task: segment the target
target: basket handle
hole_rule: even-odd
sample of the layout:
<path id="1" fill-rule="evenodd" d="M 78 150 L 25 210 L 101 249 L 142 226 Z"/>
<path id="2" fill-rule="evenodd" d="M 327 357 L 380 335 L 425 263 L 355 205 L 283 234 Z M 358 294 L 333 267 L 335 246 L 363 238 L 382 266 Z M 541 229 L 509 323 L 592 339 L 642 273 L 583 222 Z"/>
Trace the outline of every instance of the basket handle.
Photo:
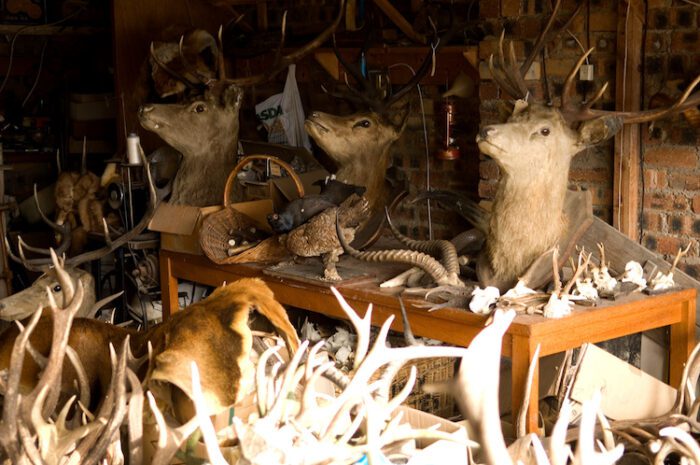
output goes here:
<path id="1" fill-rule="evenodd" d="M 258 154 L 246 156 L 232 170 L 227 179 L 224 192 L 224 207 L 228 207 L 230 195 L 237 175 L 240 170 L 250 162 L 254 160 L 265 160 L 276 164 L 285 170 L 293 180 L 300 198 L 304 197 L 305 193 L 303 185 L 299 177 L 291 165 L 276 157 L 269 155 Z"/>

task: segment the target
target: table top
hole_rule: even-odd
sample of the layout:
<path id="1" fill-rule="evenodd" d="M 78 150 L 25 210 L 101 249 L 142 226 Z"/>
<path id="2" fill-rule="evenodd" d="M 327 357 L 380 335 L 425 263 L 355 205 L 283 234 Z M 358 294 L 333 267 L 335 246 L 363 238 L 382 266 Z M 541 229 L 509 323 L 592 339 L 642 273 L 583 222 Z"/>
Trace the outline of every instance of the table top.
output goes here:
<path id="1" fill-rule="evenodd" d="M 281 303 L 340 317 L 344 315 L 330 289 L 333 284 L 357 311 L 363 313 L 367 305 L 372 304 L 374 309 L 373 321 L 382 321 L 392 314 L 400 320 L 398 296 L 402 288 L 380 288 L 377 284 L 406 268 L 394 265 L 363 264 L 364 270 L 368 270 L 372 275 L 334 283 L 304 278 L 297 279 L 282 272 L 268 270 L 269 266 L 257 264 L 216 265 L 205 257 L 166 251 L 162 251 L 173 263 L 173 274 L 177 277 L 194 280 L 211 285 L 220 285 L 226 277 L 260 277 L 270 286 Z M 651 296 L 640 293 L 629 294 L 614 301 L 602 299 L 596 307 L 576 306 L 570 315 L 560 319 L 546 318 L 541 315 L 518 314 L 508 330 L 509 335 L 542 341 L 541 354 L 555 353 L 580 344 L 575 341 L 597 342 L 673 324 L 679 322 L 687 305 L 695 305 L 696 290 L 691 288 Z M 446 308 L 429 312 L 424 307 L 426 300 L 402 296 L 413 330 L 417 334 L 465 346 L 486 323 L 489 317 L 458 308 Z M 343 257 L 340 263 L 349 268 L 354 266 L 350 257 Z M 401 322 L 396 320 L 392 328 L 401 330 Z"/>

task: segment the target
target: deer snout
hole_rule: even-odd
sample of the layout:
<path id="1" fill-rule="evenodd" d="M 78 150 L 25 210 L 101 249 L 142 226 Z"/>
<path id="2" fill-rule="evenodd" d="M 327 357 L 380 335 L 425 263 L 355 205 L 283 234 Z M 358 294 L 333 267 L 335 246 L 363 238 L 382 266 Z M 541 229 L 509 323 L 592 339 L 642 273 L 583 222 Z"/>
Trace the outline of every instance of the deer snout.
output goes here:
<path id="1" fill-rule="evenodd" d="M 480 139 L 484 139 L 488 138 L 489 134 L 493 134 L 496 130 L 496 128 L 492 126 L 485 126 L 480 129 L 479 134 Z"/>

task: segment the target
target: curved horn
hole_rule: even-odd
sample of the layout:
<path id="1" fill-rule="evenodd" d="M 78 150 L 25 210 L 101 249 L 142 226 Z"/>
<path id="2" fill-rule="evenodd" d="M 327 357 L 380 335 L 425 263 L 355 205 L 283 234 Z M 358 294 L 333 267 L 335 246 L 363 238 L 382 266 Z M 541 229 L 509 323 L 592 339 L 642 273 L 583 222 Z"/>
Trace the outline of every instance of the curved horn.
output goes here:
<path id="1" fill-rule="evenodd" d="M 382 263 L 383 262 L 403 263 L 418 267 L 424 271 L 439 285 L 448 284 L 449 278 L 448 273 L 441 263 L 429 255 L 421 252 L 408 250 L 390 250 L 368 251 L 360 251 L 352 247 L 344 238 L 336 216 L 336 231 L 340 243 L 346 253 L 354 258 L 365 261 Z"/>
<path id="2" fill-rule="evenodd" d="M 450 241 L 444 240 L 429 240 L 423 241 L 415 240 L 403 235 L 395 226 L 392 221 L 389 214 L 388 208 L 385 207 L 385 212 L 388 225 L 393 234 L 399 241 L 410 249 L 429 254 L 434 257 L 438 254 L 447 272 L 450 273 L 459 274 L 459 265 L 457 252 L 455 246 Z"/>

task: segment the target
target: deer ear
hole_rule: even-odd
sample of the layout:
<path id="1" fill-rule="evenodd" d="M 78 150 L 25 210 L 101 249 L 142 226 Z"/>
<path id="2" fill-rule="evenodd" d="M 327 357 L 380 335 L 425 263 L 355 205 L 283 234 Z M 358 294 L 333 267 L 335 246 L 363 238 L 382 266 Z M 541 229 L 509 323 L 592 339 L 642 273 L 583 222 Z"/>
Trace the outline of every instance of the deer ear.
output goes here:
<path id="1" fill-rule="evenodd" d="M 582 123 L 578 130 L 579 137 L 578 144 L 583 147 L 597 144 L 614 136 L 623 126 L 623 121 L 619 116 L 602 116 L 592 120 L 586 121 Z"/>
<path id="2" fill-rule="evenodd" d="M 233 84 L 226 87 L 221 98 L 223 104 L 225 108 L 231 108 L 232 112 L 238 113 L 240 107 L 242 102 L 243 90 L 239 87 Z"/>

